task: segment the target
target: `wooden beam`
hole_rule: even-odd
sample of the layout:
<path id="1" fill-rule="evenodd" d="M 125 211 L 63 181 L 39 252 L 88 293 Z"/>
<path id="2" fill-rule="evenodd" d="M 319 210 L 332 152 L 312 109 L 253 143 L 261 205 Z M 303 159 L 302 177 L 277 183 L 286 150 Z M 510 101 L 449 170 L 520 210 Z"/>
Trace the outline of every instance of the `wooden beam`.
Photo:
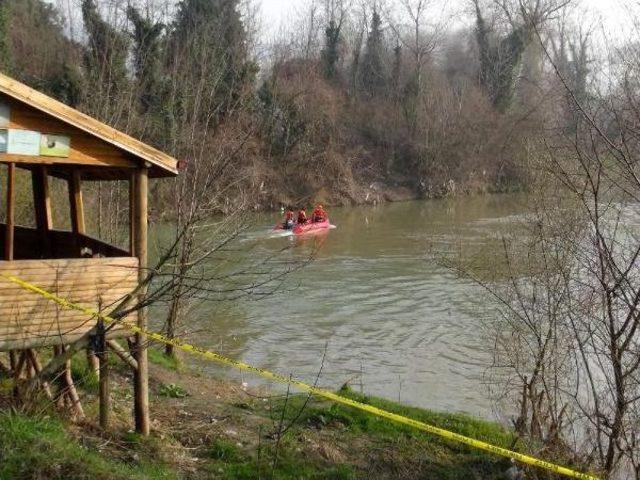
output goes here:
<path id="1" fill-rule="evenodd" d="M 86 234 L 83 199 L 81 187 L 81 176 L 78 170 L 74 169 L 69 177 L 68 182 L 69 197 L 72 229 L 73 233 L 78 234 Z"/>
<path id="2" fill-rule="evenodd" d="M 135 253 L 139 260 L 139 282 L 143 281 L 147 274 L 147 256 L 148 210 L 147 206 L 148 198 L 148 167 L 144 166 L 136 171 L 135 190 L 135 213 L 134 217 L 135 231 Z M 136 431 L 143 435 L 148 435 L 150 431 L 148 377 L 147 338 L 145 334 L 139 332 L 136 336 L 136 358 L 138 367 L 134 374 L 135 417 Z M 146 309 L 139 309 L 137 325 L 143 330 L 147 330 L 147 314 Z M 141 289 L 139 293 L 139 301 L 143 301 L 146 295 L 146 289 Z"/>
<path id="3" fill-rule="evenodd" d="M 115 168 L 130 169 L 135 168 L 135 164 L 115 150 L 112 152 L 105 152 L 105 148 L 100 148 L 100 144 L 95 147 L 88 145 L 86 148 L 86 153 L 78 150 L 72 150 L 69 157 L 57 157 L 33 156 L 14 154 L 0 153 L 0 161 L 5 162 L 12 162 L 24 165 L 34 165 L 63 166 L 68 168 L 88 166 L 98 168 Z M 93 140 L 89 139 L 86 143 L 90 144 Z M 73 139 L 78 143 L 78 137 Z"/>
<path id="4" fill-rule="evenodd" d="M 6 219 L 5 251 L 4 259 L 11 262 L 14 258 L 15 218 L 14 192 L 15 186 L 15 175 L 16 167 L 15 163 L 8 164 L 7 179 Z"/>

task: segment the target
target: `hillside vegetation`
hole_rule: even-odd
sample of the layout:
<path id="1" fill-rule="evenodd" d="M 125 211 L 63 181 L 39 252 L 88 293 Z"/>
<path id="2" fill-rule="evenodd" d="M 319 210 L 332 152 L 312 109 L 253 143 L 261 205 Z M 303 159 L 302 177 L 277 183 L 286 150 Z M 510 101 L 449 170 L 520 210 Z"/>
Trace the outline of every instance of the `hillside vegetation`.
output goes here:
<path id="1" fill-rule="evenodd" d="M 334 205 L 488 191 L 505 191 L 527 187 L 525 158 L 544 125 L 553 120 L 570 128 L 571 118 L 563 104 L 565 94 L 537 43 L 534 32 L 544 27 L 544 36 L 558 45 L 553 56 L 559 66 L 565 65 L 569 83 L 587 88 L 588 43 L 579 57 L 570 25 L 556 21 L 556 1 L 533 2 L 530 11 L 504 1 L 504 11 L 491 2 L 469 2 L 468 26 L 449 30 L 436 5 L 422 1 L 401 1 L 392 8 L 374 1 L 359 6 L 341 1 L 300 3 L 289 28 L 268 44 L 258 37 L 256 19 L 247 3 L 239 0 L 180 0 L 173 9 L 158 1 L 145 2 L 82 0 L 79 6 L 63 0 L 53 4 L 39 0 L 5 0 L 0 3 L 0 67 L 4 72 L 182 159 L 184 182 L 207 191 L 211 211 L 231 212 L 239 208 L 263 209 L 320 200 Z M 160 185 L 165 214 L 175 210 L 180 187 Z"/>

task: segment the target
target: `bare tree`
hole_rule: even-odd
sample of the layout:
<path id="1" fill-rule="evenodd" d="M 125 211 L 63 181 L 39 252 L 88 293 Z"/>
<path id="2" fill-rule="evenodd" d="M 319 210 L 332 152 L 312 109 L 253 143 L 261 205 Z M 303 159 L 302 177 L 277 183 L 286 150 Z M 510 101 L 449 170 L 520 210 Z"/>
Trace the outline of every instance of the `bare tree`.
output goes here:
<path id="1" fill-rule="evenodd" d="M 421 97 L 424 87 L 424 69 L 441 36 L 444 26 L 444 20 L 434 20 L 441 12 L 437 11 L 435 0 L 398 0 L 402 11 L 400 15 L 394 13 L 391 9 L 387 9 L 387 17 L 396 37 L 405 50 L 410 54 L 413 61 L 413 77 L 411 81 L 414 86 L 416 97 Z"/>
<path id="2" fill-rule="evenodd" d="M 558 457 L 573 458 L 576 463 L 600 473 L 606 478 L 640 478 L 638 439 L 640 435 L 637 422 L 640 405 L 640 314 L 640 236 L 635 221 L 640 193 L 640 183 L 637 169 L 640 150 L 634 125 L 638 122 L 638 62 L 634 43 L 620 50 L 615 63 L 624 67 L 616 71 L 617 81 L 597 98 L 592 90 L 589 103 L 583 102 L 579 89 L 546 46 L 537 28 L 535 33 L 567 94 L 567 98 L 578 117 L 575 129 L 567 134 L 563 117 L 558 117 L 555 130 L 549 130 L 541 143 L 532 145 L 529 159 L 536 185 L 532 212 L 524 230 L 504 241 L 505 272 L 489 283 L 480 280 L 498 299 L 501 318 L 494 326 L 495 360 L 492 370 L 493 378 L 508 401 L 517 403 L 519 412 L 514 422 L 521 435 Z"/>

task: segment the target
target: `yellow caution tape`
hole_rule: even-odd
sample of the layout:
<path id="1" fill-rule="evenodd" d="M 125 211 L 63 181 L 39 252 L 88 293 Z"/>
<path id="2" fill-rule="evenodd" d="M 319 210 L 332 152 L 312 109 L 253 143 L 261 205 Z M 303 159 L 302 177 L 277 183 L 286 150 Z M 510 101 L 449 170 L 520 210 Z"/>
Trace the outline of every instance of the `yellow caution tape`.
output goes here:
<path id="1" fill-rule="evenodd" d="M 224 365 L 241 370 L 252 372 L 264 378 L 293 386 L 301 391 L 384 418 L 388 419 L 449 440 L 482 450 L 567 477 L 585 480 L 600 480 L 595 476 L 580 472 L 527 455 L 497 446 L 394 413 L 342 396 L 328 390 L 322 389 L 246 363 L 228 358 L 216 353 L 174 339 L 170 339 L 160 334 L 142 329 L 136 326 L 123 323 L 121 324 L 134 333 L 146 335 L 149 339 L 161 343 L 171 345 L 178 349 Z M 14 276 L 1 274 L 4 278 L 26 289 L 42 296 L 56 303 L 64 308 L 75 310 L 104 321 L 107 325 L 118 321 L 99 312 L 68 301 Z"/>

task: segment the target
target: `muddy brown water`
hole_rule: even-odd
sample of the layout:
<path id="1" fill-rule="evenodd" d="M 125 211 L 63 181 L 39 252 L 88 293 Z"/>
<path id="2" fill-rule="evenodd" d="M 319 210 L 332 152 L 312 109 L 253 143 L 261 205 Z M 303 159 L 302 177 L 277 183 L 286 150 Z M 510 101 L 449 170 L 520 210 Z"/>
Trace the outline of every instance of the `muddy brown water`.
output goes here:
<path id="1" fill-rule="evenodd" d="M 460 254 L 470 251 L 475 255 L 498 248 L 499 238 L 521 220 L 526 212 L 526 201 L 522 196 L 494 195 L 488 196 L 333 209 L 329 212 L 331 221 L 337 228 L 322 236 L 301 242 L 291 237 L 269 238 L 269 228 L 279 219 L 279 214 L 257 214 L 251 218 L 252 226 L 239 241 L 243 248 L 251 248 L 251 254 L 238 254 L 237 264 L 267 256 L 287 247 L 278 257 L 300 259 L 317 249 L 314 262 L 287 276 L 276 293 L 226 302 L 208 302 L 193 306 L 189 313 L 190 340 L 194 343 L 261 367 L 313 383 L 323 367 L 317 384 L 334 389 L 348 381 L 357 390 L 416 406 L 447 411 L 459 411 L 488 418 L 495 416 L 484 376 L 491 360 L 490 342 L 485 327 L 495 313 L 490 296 L 470 280 L 460 277 L 433 259 L 433 252 L 454 251 Z M 262 381 L 254 376 L 225 372 L 233 377 L 250 385 L 261 385 Z M 207 371 L 220 372 L 218 365 L 200 364 Z"/>

